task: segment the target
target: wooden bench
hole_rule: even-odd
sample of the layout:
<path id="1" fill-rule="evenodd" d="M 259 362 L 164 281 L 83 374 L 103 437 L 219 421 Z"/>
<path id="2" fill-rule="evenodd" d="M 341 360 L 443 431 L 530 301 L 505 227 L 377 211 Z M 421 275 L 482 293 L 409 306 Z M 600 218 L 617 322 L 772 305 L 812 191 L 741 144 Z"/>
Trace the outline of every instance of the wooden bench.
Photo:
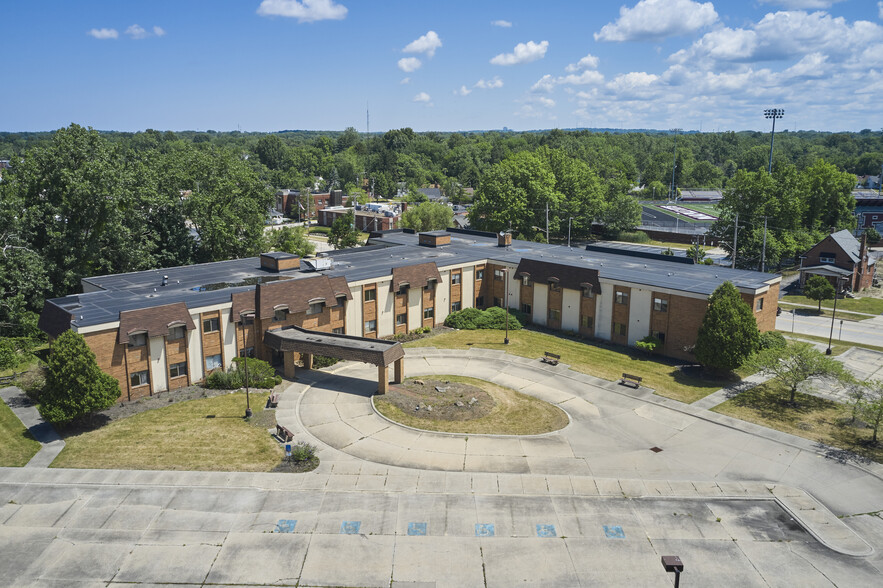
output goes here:
<path id="1" fill-rule="evenodd" d="M 294 436 L 292 432 L 285 427 L 281 425 L 277 424 L 276 427 L 277 433 L 277 437 L 283 442 L 287 442 L 293 440 Z"/>
<path id="2" fill-rule="evenodd" d="M 636 389 L 639 387 L 642 381 L 642 377 L 629 374 L 623 372 L 620 384 L 625 385 L 629 385 Z"/>
<path id="3" fill-rule="evenodd" d="M 557 365 L 562 357 L 558 354 L 549 352 L 545 352 L 543 358 L 541 358 L 542 361 L 551 365 Z"/>
<path id="4" fill-rule="evenodd" d="M 278 404 L 279 397 L 279 393 L 278 392 L 274 392 L 269 395 L 268 400 L 268 407 L 272 408 L 276 408 Z"/>

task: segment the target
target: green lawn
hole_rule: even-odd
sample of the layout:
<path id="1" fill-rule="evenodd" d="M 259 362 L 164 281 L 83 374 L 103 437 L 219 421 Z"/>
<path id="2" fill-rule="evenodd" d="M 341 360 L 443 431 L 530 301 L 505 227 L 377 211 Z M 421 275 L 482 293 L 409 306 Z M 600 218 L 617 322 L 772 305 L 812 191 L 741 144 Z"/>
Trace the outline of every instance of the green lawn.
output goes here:
<path id="1" fill-rule="evenodd" d="M 266 395 L 251 394 L 251 406 L 255 408 L 254 425 L 244 421 L 245 393 L 236 393 L 176 403 L 159 409 L 146 411 L 127 418 L 118 420 L 96 430 L 65 437 L 66 446 L 51 467 L 174 470 L 232 471 L 270 471 L 280 464 L 284 452 L 267 431 L 267 421 L 262 413 Z"/>
<path id="2" fill-rule="evenodd" d="M 866 298 L 849 299 L 851 298 L 838 299 L 837 304 L 838 311 L 841 310 L 866 313 L 878 315 L 883 313 L 883 298 Z M 781 299 L 782 302 L 809 305 L 818 308 L 818 301 L 813 300 L 801 295 L 787 295 Z M 833 300 L 822 301 L 822 309 L 833 310 Z"/>
<path id="3" fill-rule="evenodd" d="M 768 427 L 835 447 L 848 450 L 878 462 L 883 462 L 883 444 L 870 445 L 871 429 L 853 426 L 850 419 L 850 407 L 815 396 L 797 393 L 795 406 L 790 404 L 787 389 L 777 382 L 768 382 L 742 393 L 713 408 L 715 412 Z"/>
<path id="4" fill-rule="evenodd" d="M 834 336 L 832 343 L 832 355 L 838 355 L 853 347 L 868 349 L 883 352 L 883 347 L 857 343 L 840 341 L 836 338 L 837 332 L 837 328 L 835 327 Z M 797 333 L 792 333 L 786 330 L 779 330 L 786 338 L 792 339 L 812 341 L 828 345 L 828 337 L 822 337 Z"/>
<path id="5" fill-rule="evenodd" d="M 779 305 L 783 311 L 796 311 L 798 315 L 827 317 L 829 318 L 833 315 L 833 310 L 824 309 L 820 312 L 815 308 L 810 308 L 799 306 L 783 301 L 779 301 Z M 838 306 L 836 317 L 837 320 L 842 320 L 854 322 L 858 322 L 874 318 L 863 314 L 857 314 L 850 311 L 842 311 Z"/>
<path id="6" fill-rule="evenodd" d="M 41 446 L 30 434 L 8 406 L 0 399 L 0 467 L 20 467 L 25 465 L 39 450 Z"/>
<path id="7" fill-rule="evenodd" d="M 612 381 L 618 381 L 623 373 L 630 373 L 643 377 L 643 384 L 654 389 L 657 394 L 687 403 L 693 402 L 731 383 L 731 380 L 693 378 L 682 373 L 675 361 L 660 357 L 651 357 L 635 350 L 593 342 L 586 342 L 528 330 L 510 331 L 509 346 L 503 344 L 504 332 L 499 330 L 463 330 L 445 333 L 407 343 L 404 347 L 432 347 L 450 349 L 467 349 L 471 347 L 478 347 L 502 350 L 514 355 L 538 359 L 547 351 L 561 355 L 561 361 L 570 365 L 574 370 Z"/>

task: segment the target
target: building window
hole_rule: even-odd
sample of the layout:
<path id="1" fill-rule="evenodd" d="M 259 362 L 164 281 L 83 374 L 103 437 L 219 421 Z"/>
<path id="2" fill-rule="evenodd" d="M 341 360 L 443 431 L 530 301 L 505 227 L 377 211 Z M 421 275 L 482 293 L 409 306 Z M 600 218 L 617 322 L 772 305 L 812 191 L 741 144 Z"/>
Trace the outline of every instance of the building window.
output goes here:
<path id="1" fill-rule="evenodd" d="M 615 300 L 617 304 L 627 305 L 628 303 L 629 293 L 621 291 L 617 291 L 615 295 Z"/>
<path id="2" fill-rule="evenodd" d="M 147 337 L 146 333 L 136 333 L 129 336 L 128 348 L 133 348 L 145 346 L 147 343 Z"/>
<path id="3" fill-rule="evenodd" d="M 654 303 L 653 307 L 654 311 L 663 312 L 667 312 L 668 304 L 668 299 L 654 298 Z"/>
<path id="4" fill-rule="evenodd" d="M 580 324 L 582 328 L 589 329 L 593 329 L 593 316 L 581 315 L 580 320 Z"/>
<path id="5" fill-rule="evenodd" d="M 215 354 L 217 355 L 207 356 L 205 360 L 206 370 L 209 371 L 223 367 L 222 366 L 222 360 L 220 354 Z"/>
<path id="6" fill-rule="evenodd" d="M 653 337 L 663 343 L 664 343 L 665 339 L 665 333 L 660 331 L 652 331 L 651 333 L 652 337 Z"/>
<path id="7" fill-rule="evenodd" d="M 242 317 L 243 325 L 245 326 L 249 326 L 254 324 L 254 314 L 247 314 Z"/>
<path id="8" fill-rule="evenodd" d="M 836 255 L 832 253 L 821 253 L 819 258 L 820 264 L 834 264 L 836 259 Z"/>
<path id="9" fill-rule="evenodd" d="M 342 307 L 345 305 L 347 297 L 344 295 L 340 296 L 336 296 L 336 302 L 335 306 L 338 307 Z"/>
<path id="10" fill-rule="evenodd" d="M 332 330 L 332 334 L 344 335 L 345 331 L 344 327 L 337 327 Z"/>
<path id="11" fill-rule="evenodd" d="M 433 319 L 434 317 L 434 310 L 433 306 L 428 308 L 424 309 L 423 316 L 424 320 L 429 319 Z"/>
<path id="12" fill-rule="evenodd" d="M 370 320 L 365 322 L 364 327 L 365 333 L 371 333 L 376 332 L 377 324 L 376 318 L 375 320 Z"/>
<path id="13" fill-rule="evenodd" d="M 181 362 L 170 365 L 169 370 L 169 374 L 170 378 L 185 376 L 187 375 L 187 362 Z"/>
<path id="14" fill-rule="evenodd" d="M 146 385 L 149 383 L 149 375 L 147 370 L 136 372 L 130 375 L 130 383 L 131 387 L 136 387 Z"/>
<path id="15" fill-rule="evenodd" d="M 288 312 L 289 312 L 287 308 L 282 308 L 284 309 L 279 309 L 275 310 L 274 315 L 274 321 L 280 322 L 287 320 L 288 316 Z"/>
<path id="16" fill-rule="evenodd" d="M 451 284 L 453 285 L 457 285 L 461 283 L 461 274 L 462 273 L 458 272 L 456 273 L 452 273 L 451 276 Z"/>
<path id="17" fill-rule="evenodd" d="M 556 309 L 549 309 L 549 320 L 552 321 L 560 321 L 561 317 L 561 311 Z"/>
<path id="18" fill-rule="evenodd" d="M 372 301 L 376 300 L 376 289 L 372 288 L 372 289 L 364 291 L 364 301 L 369 302 L 367 301 Z"/>
<path id="19" fill-rule="evenodd" d="M 406 313 L 396 314 L 396 325 L 399 326 L 406 325 L 407 323 L 407 315 Z"/>
<path id="20" fill-rule="evenodd" d="M 591 287 L 587 287 L 582 289 L 582 296 L 585 298 L 590 298 L 588 299 L 594 298 L 594 293 Z"/>
<path id="21" fill-rule="evenodd" d="M 532 282 L 530 277 L 529 275 L 526 275 L 522 276 L 522 285 L 528 287 L 532 286 Z"/>
<path id="22" fill-rule="evenodd" d="M 475 279 L 478 280 L 483 280 L 484 274 L 484 269 L 477 269 L 475 275 Z"/>
<path id="23" fill-rule="evenodd" d="M 502 308 L 503 306 L 503 302 L 502 298 L 498 297 L 494 297 L 493 300 L 493 306 Z"/>
<path id="24" fill-rule="evenodd" d="M 521 312 L 526 313 L 524 314 L 531 315 L 532 313 L 532 308 L 530 304 L 524 303 L 521 306 Z"/>
<path id="25" fill-rule="evenodd" d="M 255 358 L 255 350 L 253 346 L 252 347 L 240 348 L 239 353 L 239 357 L 246 357 Z"/>
<path id="26" fill-rule="evenodd" d="M 177 326 L 171 328 L 169 332 L 168 340 L 179 340 L 184 338 L 186 331 L 185 326 Z"/>
<path id="27" fill-rule="evenodd" d="M 627 328 L 626 324 L 622 323 L 614 323 L 613 327 L 614 334 L 618 335 L 625 336 L 627 332 Z"/>
<path id="28" fill-rule="evenodd" d="M 319 314 L 323 312 L 324 302 L 318 302 L 316 303 L 311 303 L 308 308 L 307 315 Z"/>
<path id="29" fill-rule="evenodd" d="M 504 270 L 500 269 L 495 269 L 494 272 L 494 279 L 497 281 L 503 281 L 505 273 Z"/>
<path id="30" fill-rule="evenodd" d="M 484 301 L 483 296 L 477 296 L 475 304 L 476 308 L 480 308 L 484 306 Z"/>
<path id="31" fill-rule="evenodd" d="M 760 312 L 763 308 L 763 304 L 764 300 L 765 299 L 761 298 L 756 301 L 756 311 Z"/>
<path id="32" fill-rule="evenodd" d="M 456 301 L 451 303 L 451 312 L 456 312 L 460 311 L 462 307 L 462 303 L 460 301 Z"/>
<path id="33" fill-rule="evenodd" d="M 560 290 L 560 284 L 557 282 L 553 281 L 549 281 L 549 289 L 554 292 L 556 292 Z"/>
<path id="34" fill-rule="evenodd" d="M 216 317 L 212 318 L 203 320 L 203 330 L 205 333 L 216 332 L 220 330 L 220 319 Z"/>

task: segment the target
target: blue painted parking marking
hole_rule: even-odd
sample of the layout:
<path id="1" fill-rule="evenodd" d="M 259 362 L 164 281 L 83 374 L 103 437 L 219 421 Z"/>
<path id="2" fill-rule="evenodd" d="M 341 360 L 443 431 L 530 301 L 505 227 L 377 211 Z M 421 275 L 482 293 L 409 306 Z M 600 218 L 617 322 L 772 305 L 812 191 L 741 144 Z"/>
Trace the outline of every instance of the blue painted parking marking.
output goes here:
<path id="1" fill-rule="evenodd" d="M 480 537 L 494 537 L 495 531 L 494 524 L 475 524 L 475 536 Z"/>
<path id="2" fill-rule="evenodd" d="M 280 519 L 278 522 L 274 531 L 276 533 L 293 533 L 297 522 L 297 520 Z"/>
<path id="3" fill-rule="evenodd" d="M 425 536 L 427 533 L 427 523 L 423 522 L 409 522 L 408 525 L 408 529 L 407 534 L 410 536 Z"/>
<path id="4" fill-rule="evenodd" d="M 625 534 L 621 526 L 615 525 L 607 526 L 609 525 L 603 525 L 604 531 L 607 538 L 623 539 L 625 538 Z"/>
<path id="5" fill-rule="evenodd" d="M 340 534 L 358 534 L 360 529 L 360 521 L 342 521 L 341 527 Z"/>
<path id="6" fill-rule="evenodd" d="M 537 524 L 536 527 L 537 536 L 543 538 L 550 538 L 557 537 L 557 534 L 554 525 L 542 524 Z"/>

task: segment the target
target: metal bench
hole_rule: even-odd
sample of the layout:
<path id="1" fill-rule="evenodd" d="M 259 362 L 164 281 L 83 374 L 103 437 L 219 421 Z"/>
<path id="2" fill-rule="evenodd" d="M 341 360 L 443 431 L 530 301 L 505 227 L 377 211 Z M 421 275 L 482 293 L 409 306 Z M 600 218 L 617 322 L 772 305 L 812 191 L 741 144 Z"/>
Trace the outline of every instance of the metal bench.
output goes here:
<path id="1" fill-rule="evenodd" d="M 282 442 L 287 442 L 293 440 L 294 436 L 292 432 L 285 427 L 281 425 L 277 424 L 276 426 L 277 436 Z"/>
<path id="2" fill-rule="evenodd" d="M 557 365 L 562 357 L 558 354 L 549 352 L 545 352 L 543 358 L 541 358 L 542 361 L 551 365 Z"/>
<path id="3" fill-rule="evenodd" d="M 625 373 L 623 373 L 620 384 L 625 385 L 629 385 L 636 389 L 639 387 L 642 381 L 642 377 Z"/>

